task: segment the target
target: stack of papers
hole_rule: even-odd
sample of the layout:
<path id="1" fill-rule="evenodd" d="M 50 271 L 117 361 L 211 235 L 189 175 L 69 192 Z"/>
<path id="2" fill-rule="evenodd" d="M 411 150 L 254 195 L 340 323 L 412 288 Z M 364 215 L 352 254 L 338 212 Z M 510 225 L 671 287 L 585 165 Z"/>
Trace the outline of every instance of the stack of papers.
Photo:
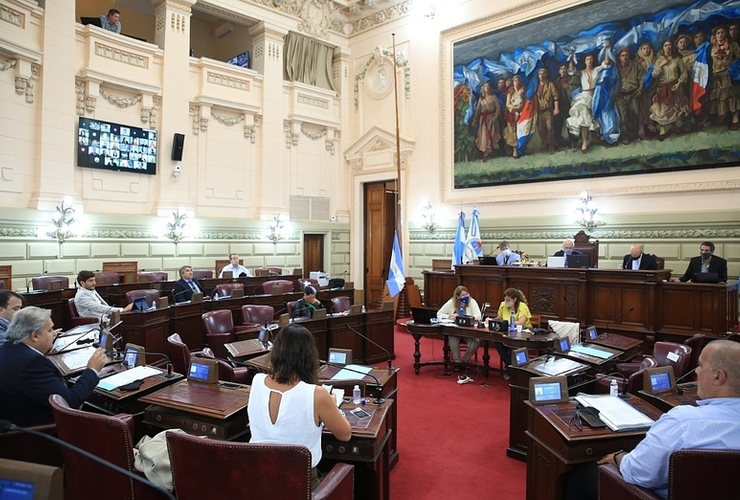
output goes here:
<path id="1" fill-rule="evenodd" d="M 613 356 L 612 354 L 606 351 L 596 348 L 588 346 L 582 344 L 578 344 L 571 347 L 571 351 L 572 351 L 599 358 L 602 359 L 607 359 Z"/>
<path id="2" fill-rule="evenodd" d="M 549 361 L 533 366 L 533 369 L 541 373 L 552 376 L 557 376 L 566 372 L 584 367 L 584 365 L 575 361 L 563 358 L 554 358 Z"/>
<path id="3" fill-rule="evenodd" d="M 619 397 L 607 395 L 595 395 L 579 394 L 575 399 L 584 406 L 596 408 L 599 412 L 599 417 L 611 430 L 616 431 L 640 429 L 651 427 L 654 421 L 633 407 L 628 403 Z"/>
<path id="4" fill-rule="evenodd" d="M 363 379 L 372 369 L 372 367 L 359 365 L 349 364 L 351 365 L 346 365 L 345 369 L 342 369 L 333 376 L 330 380 L 354 380 Z"/>
<path id="5" fill-rule="evenodd" d="M 106 390 L 111 391 L 137 380 L 141 380 L 151 376 L 163 373 L 158 369 L 146 366 L 139 366 L 108 377 L 99 381 L 97 387 Z"/>

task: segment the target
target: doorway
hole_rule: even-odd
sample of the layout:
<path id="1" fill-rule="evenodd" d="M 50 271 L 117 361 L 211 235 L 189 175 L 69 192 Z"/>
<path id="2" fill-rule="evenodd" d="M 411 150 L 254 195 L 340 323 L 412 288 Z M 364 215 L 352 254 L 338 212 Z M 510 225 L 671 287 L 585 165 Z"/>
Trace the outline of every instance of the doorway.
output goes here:
<path id="1" fill-rule="evenodd" d="M 396 227 L 396 205 L 397 185 L 395 180 L 365 183 L 363 191 L 365 203 L 364 220 L 364 273 L 365 303 L 375 305 L 380 303 L 383 297 L 392 250 L 393 235 Z"/>
<path id="2" fill-rule="evenodd" d="M 303 253 L 303 278 L 309 277 L 311 271 L 326 271 L 324 268 L 324 234 L 304 234 Z"/>

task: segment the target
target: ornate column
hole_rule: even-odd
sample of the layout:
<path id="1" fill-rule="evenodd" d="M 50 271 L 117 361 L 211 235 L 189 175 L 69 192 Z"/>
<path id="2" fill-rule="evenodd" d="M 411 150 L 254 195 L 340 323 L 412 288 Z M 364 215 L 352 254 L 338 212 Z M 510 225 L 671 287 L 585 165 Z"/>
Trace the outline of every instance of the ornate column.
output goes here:
<path id="1" fill-rule="evenodd" d="M 158 167 L 160 183 L 157 210 L 170 212 L 174 207 L 190 208 L 197 202 L 188 195 L 195 192 L 189 186 L 198 182 L 198 160 L 191 126 L 189 85 L 182 79 L 187 77 L 189 64 L 191 7 L 195 4 L 195 0 L 152 0 L 155 10 L 155 43 L 164 50 L 161 109 L 160 144 Z M 182 162 L 177 162 L 170 159 L 175 133 L 185 134 Z M 174 170 L 176 162 L 181 165 L 181 173 L 177 176 L 170 175 Z"/>
<path id="2" fill-rule="evenodd" d="M 344 222 L 350 222 L 350 208 L 352 191 L 346 188 L 351 171 L 344 158 L 344 151 L 349 147 L 341 133 L 342 128 L 349 128 L 353 111 L 351 93 L 351 87 L 349 79 L 349 69 L 350 53 L 349 49 L 342 47 L 337 47 L 334 52 L 333 67 L 333 76 L 335 88 L 341 97 L 340 104 L 340 130 L 333 131 L 334 146 L 339 170 L 333 175 L 332 198 L 333 210 L 339 221 Z"/>
<path id="3" fill-rule="evenodd" d="M 286 149 L 286 143 L 283 120 L 285 114 L 283 92 L 283 56 L 284 36 L 288 31 L 263 22 L 250 28 L 250 33 L 253 37 L 253 68 L 263 75 L 262 130 L 264 135 L 261 144 L 261 149 L 258 153 L 259 162 L 262 166 L 255 193 L 256 199 L 256 212 L 262 218 L 267 218 L 285 211 L 288 205 L 285 177 L 285 163 L 289 158 L 290 150 Z"/>

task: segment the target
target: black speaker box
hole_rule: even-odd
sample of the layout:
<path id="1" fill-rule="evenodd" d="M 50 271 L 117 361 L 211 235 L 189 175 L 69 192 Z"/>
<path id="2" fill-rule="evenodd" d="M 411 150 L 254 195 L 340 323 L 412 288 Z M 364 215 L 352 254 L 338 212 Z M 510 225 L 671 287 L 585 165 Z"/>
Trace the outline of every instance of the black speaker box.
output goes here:
<path id="1" fill-rule="evenodd" d="M 181 161 L 182 159 L 184 143 L 184 138 L 185 138 L 184 134 L 175 133 L 173 137 L 173 142 L 172 153 L 171 157 L 173 161 Z"/>

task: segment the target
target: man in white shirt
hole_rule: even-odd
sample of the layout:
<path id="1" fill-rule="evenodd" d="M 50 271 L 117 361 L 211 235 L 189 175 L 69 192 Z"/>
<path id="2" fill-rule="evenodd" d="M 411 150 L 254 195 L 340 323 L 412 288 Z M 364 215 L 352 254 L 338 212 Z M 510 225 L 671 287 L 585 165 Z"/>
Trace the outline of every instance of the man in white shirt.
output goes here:
<path id="1" fill-rule="evenodd" d="M 229 256 L 230 262 L 231 263 L 223 267 L 219 275 L 219 278 L 223 278 L 224 272 L 232 272 L 232 277 L 236 278 L 239 277 L 248 277 L 252 276 L 247 268 L 239 264 L 239 255 L 236 253 L 231 253 Z"/>
<path id="2" fill-rule="evenodd" d="M 75 297 L 75 305 L 79 315 L 82 317 L 95 317 L 99 319 L 104 315 L 108 315 L 114 312 L 129 312 L 132 308 L 133 304 L 129 304 L 123 308 L 109 306 L 95 289 L 96 285 L 96 281 L 94 273 L 90 271 L 84 270 L 79 272 L 77 278 L 78 288 Z"/>

